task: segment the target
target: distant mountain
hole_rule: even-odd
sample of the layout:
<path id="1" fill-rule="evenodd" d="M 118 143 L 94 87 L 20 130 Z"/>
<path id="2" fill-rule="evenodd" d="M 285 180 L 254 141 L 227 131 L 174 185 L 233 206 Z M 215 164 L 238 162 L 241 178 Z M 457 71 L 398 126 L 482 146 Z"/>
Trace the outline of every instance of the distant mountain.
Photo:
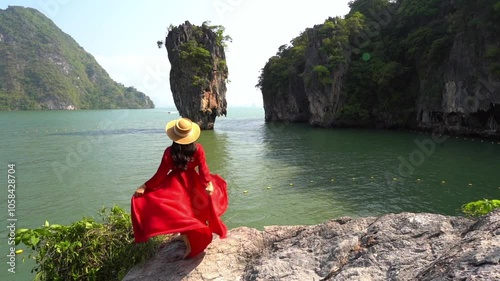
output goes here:
<path id="1" fill-rule="evenodd" d="M 66 34 L 44 15 L 35 9 L 15 6 L 10 6 L 4 10 L 0 10 L 0 110 L 74 109 L 103 109 L 126 108 L 153 108 L 154 104 L 148 96 L 133 87 L 127 87 L 112 80 L 106 71 L 100 66 L 92 55 L 88 53 L 70 36 Z"/>

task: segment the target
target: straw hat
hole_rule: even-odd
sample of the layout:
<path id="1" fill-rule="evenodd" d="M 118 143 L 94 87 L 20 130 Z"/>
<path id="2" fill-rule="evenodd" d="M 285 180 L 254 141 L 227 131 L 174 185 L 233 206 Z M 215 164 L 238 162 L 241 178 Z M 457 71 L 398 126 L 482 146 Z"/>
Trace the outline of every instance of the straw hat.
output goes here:
<path id="1" fill-rule="evenodd" d="M 173 141 L 179 144 L 188 144 L 192 143 L 198 139 L 200 135 L 200 129 L 199 125 L 193 122 L 187 118 L 182 118 L 174 120 L 167 123 L 166 128 L 166 132 L 169 138 Z"/>

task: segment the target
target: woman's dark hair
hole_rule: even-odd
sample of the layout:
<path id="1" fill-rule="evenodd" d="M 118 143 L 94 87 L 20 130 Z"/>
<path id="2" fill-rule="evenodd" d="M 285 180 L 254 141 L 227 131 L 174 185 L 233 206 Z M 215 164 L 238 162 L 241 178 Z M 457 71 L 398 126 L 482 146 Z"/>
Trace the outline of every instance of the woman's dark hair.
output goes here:
<path id="1" fill-rule="evenodd" d="M 184 145 L 173 142 L 171 146 L 171 154 L 174 161 L 174 163 L 175 167 L 184 170 L 188 169 L 187 168 L 188 163 L 193 160 L 193 156 L 197 149 L 197 147 L 195 143 L 188 144 Z"/>

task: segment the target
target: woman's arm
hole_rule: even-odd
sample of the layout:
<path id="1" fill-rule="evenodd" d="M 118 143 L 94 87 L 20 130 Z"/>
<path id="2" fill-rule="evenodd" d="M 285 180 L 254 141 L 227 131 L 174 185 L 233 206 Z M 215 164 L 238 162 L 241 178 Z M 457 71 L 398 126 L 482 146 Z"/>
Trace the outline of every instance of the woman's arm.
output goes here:
<path id="1" fill-rule="evenodd" d="M 160 185 L 160 184 L 165 178 L 172 167 L 172 160 L 170 156 L 170 147 L 168 147 L 164 152 L 159 166 L 156 173 L 147 181 L 136 190 L 135 195 L 138 196 L 142 195 L 145 191 L 147 189 L 151 189 L 156 187 Z"/>
<path id="2" fill-rule="evenodd" d="M 135 197 L 140 196 L 144 194 L 146 186 L 147 185 L 143 184 L 141 186 L 137 188 L 134 194 Z"/>
<path id="3" fill-rule="evenodd" d="M 197 153 L 198 153 L 199 161 L 199 174 L 203 185 L 210 196 L 213 192 L 213 185 L 212 185 L 210 172 L 207 164 L 204 150 L 201 144 L 198 144 Z"/>

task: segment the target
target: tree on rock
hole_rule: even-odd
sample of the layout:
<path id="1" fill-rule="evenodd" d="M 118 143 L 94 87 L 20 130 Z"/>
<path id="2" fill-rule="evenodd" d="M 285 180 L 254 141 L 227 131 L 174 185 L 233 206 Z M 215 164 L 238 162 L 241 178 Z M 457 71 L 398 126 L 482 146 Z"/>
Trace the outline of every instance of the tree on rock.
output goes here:
<path id="1" fill-rule="evenodd" d="M 177 27 L 170 25 L 165 44 L 171 66 L 170 77 L 170 85 L 175 105 L 181 116 L 189 118 L 200 125 L 201 129 L 213 129 L 216 117 L 227 114 L 226 85 L 228 77 L 228 71 L 224 49 L 226 42 L 232 39 L 228 36 L 223 34 L 225 29 L 221 26 L 209 26 L 206 21 L 201 26 L 196 26 L 187 21 Z"/>

